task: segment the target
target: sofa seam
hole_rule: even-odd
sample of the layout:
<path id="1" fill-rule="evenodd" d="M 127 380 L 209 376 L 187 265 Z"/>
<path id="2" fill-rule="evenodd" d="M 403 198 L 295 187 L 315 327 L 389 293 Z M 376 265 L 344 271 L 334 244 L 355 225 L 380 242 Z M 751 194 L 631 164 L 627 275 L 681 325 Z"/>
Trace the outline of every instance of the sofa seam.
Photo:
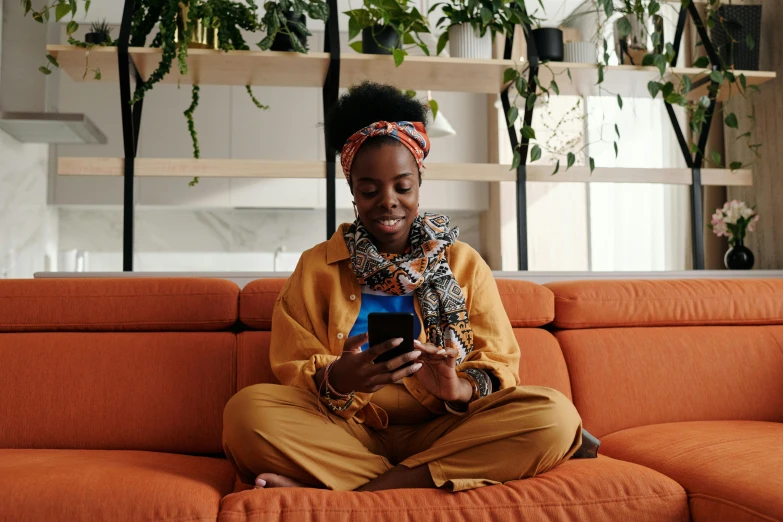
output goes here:
<path id="1" fill-rule="evenodd" d="M 726 300 L 726 295 L 708 296 L 686 297 L 681 296 L 675 297 L 645 297 L 629 298 L 607 297 L 573 297 L 559 296 L 555 295 L 555 300 L 570 302 L 591 302 L 595 301 L 600 302 L 618 301 L 629 302 L 660 301 L 669 301 L 673 300 L 680 301 L 721 300 Z M 732 296 L 731 300 L 758 300 L 759 296 L 755 295 L 753 296 Z M 772 292 L 768 296 L 777 296 L 780 294 Z"/>
<path id="2" fill-rule="evenodd" d="M 702 493 L 688 493 L 689 498 L 697 498 L 709 500 L 721 504 L 736 508 L 749 514 L 760 517 L 771 522 L 777 522 L 777 520 L 750 508 L 722 498 Z"/>
<path id="3" fill-rule="evenodd" d="M 627 496 L 581 502 L 561 502 L 530 504 L 525 504 L 524 507 L 535 508 L 541 508 L 571 506 L 575 507 L 602 504 L 616 503 L 631 500 L 661 499 L 674 496 L 681 496 L 685 494 L 684 490 L 662 494 Z M 398 512 L 402 509 L 398 505 L 386 509 L 370 508 L 363 509 L 347 508 L 327 508 L 309 509 L 305 508 L 283 509 L 274 511 L 262 510 L 246 510 L 242 511 L 222 510 L 218 514 L 242 514 L 247 515 L 267 513 L 274 514 L 309 512 L 336 513 L 352 513 L 370 512 L 375 513 L 393 511 Z M 475 506 L 466 506 L 440 507 L 414 507 L 404 508 L 403 511 L 410 512 L 425 512 L 429 510 L 443 511 L 470 510 L 487 510 L 487 505 Z M 520 503 L 498 505 L 493 503 L 491 508 L 510 509 L 520 509 Z"/>
<path id="4" fill-rule="evenodd" d="M 783 317 L 775 317 L 771 318 L 766 318 L 742 320 L 727 319 L 699 320 L 685 320 L 671 319 L 632 323 L 630 322 L 610 322 L 606 323 L 602 322 L 592 321 L 576 323 L 574 322 L 560 322 L 555 318 L 554 323 L 556 327 L 563 329 L 602 328 L 618 328 L 655 327 L 718 326 L 769 326 L 770 322 L 783 322 Z"/>
<path id="5" fill-rule="evenodd" d="M 763 331 L 771 338 L 773 342 L 778 348 L 780 351 L 782 357 L 783 355 L 783 347 L 778 341 L 776 337 L 768 330 L 770 325 L 766 325 L 763 327 Z"/>

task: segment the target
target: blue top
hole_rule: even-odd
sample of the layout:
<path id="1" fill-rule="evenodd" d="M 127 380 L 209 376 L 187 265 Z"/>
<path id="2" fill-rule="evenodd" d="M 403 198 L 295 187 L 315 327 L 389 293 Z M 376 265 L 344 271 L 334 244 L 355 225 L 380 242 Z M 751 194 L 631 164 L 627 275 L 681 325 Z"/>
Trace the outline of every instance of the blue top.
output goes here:
<path id="1" fill-rule="evenodd" d="M 362 291 L 360 311 L 355 323 L 350 332 L 349 337 L 362 334 L 368 332 L 368 315 L 371 313 L 415 313 L 415 293 L 399 296 L 395 295 L 391 295 L 375 292 L 363 286 Z M 414 338 L 416 339 L 420 336 L 421 329 L 420 320 L 414 320 Z M 366 342 L 362 347 L 362 352 L 370 347 Z"/>

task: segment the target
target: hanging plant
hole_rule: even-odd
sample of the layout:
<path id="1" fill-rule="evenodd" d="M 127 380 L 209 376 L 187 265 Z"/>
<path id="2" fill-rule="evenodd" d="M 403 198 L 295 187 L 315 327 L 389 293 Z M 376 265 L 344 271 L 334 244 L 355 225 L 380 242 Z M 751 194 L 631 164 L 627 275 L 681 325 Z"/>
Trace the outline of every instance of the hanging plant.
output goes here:
<path id="1" fill-rule="evenodd" d="M 66 32 L 69 37 L 79 28 L 79 25 L 74 19 L 78 11 L 78 2 L 83 1 L 83 12 L 86 14 L 89 10 L 91 0 L 58 0 L 58 2 L 44 5 L 37 9 L 33 9 L 32 0 L 22 0 L 22 5 L 24 9 L 24 16 L 31 14 L 33 19 L 40 24 L 44 24 L 49 22 L 51 17 L 51 12 L 54 11 L 55 21 L 59 22 L 65 17 L 69 15 L 71 19 L 66 26 Z M 47 53 L 46 57 L 47 61 L 45 65 L 39 67 L 39 71 L 45 75 L 51 74 L 51 66 L 59 67 L 59 63 L 52 55 Z"/>

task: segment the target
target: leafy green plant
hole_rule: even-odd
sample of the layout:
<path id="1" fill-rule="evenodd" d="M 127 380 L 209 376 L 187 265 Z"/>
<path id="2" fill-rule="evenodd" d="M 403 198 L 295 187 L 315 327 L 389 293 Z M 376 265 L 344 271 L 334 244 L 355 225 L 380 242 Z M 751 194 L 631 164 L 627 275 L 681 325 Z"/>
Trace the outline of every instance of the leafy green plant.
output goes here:
<path id="1" fill-rule="evenodd" d="M 104 18 L 104 20 L 97 22 L 97 21 L 92 23 L 90 28 L 90 32 L 95 34 L 102 35 L 111 43 L 111 39 L 110 37 L 113 29 L 109 25 Z M 103 45 L 110 45 L 107 43 Z"/>
<path id="2" fill-rule="evenodd" d="M 498 34 L 513 34 L 515 26 L 522 24 L 530 26 L 537 23 L 537 19 L 528 15 L 524 5 L 515 1 L 493 0 L 454 0 L 447 2 L 440 2 L 433 5 L 429 12 L 431 13 L 441 7 L 443 15 L 436 24 L 436 28 L 444 29 L 438 40 L 436 54 L 440 54 L 449 41 L 449 28 L 456 25 L 468 24 L 482 37 L 489 31 L 493 38 Z"/>
<path id="3" fill-rule="evenodd" d="M 414 6 L 412 0 L 363 0 L 363 8 L 350 10 L 345 13 L 349 18 L 349 40 L 353 40 L 366 28 L 371 28 L 375 37 L 374 28 L 377 26 L 394 28 L 404 46 L 419 47 L 426 55 L 430 56 L 430 50 L 419 34 L 430 33 L 427 18 Z M 380 45 L 379 46 L 392 52 L 396 66 L 401 65 L 408 54 L 406 48 L 398 48 L 390 49 Z M 358 52 L 362 53 L 362 41 L 356 41 L 349 45 Z"/>
<path id="4" fill-rule="evenodd" d="M 307 49 L 301 42 L 297 35 L 311 36 L 311 33 L 304 24 L 288 19 L 287 14 L 293 13 L 296 18 L 305 13 L 311 19 L 326 21 L 329 15 L 328 5 L 322 0 L 280 0 L 276 2 L 268 2 L 264 4 L 265 13 L 261 21 L 262 25 L 267 28 L 268 35 L 257 44 L 260 49 L 269 50 L 278 34 L 284 34 L 289 36 L 292 45 L 297 52 L 306 53 Z"/>
<path id="5" fill-rule="evenodd" d="M 66 31 L 69 36 L 79 29 L 79 25 L 74 19 L 78 11 L 78 0 L 60 0 L 51 4 L 45 4 L 39 8 L 33 9 L 32 0 L 22 0 L 21 2 L 24 9 L 24 17 L 30 14 L 35 21 L 42 24 L 50 22 L 51 12 L 54 11 L 55 21 L 59 22 L 60 20 L 69 15 L 71 19 L 66 26 Z M 50 54 L 46 54 L 47 62 L 44 66 L 39 66 L 39 71 L 43 74 L 47 75 L 51 74 L 51 66 L 59 67 L 59 62 Z M 91 0 L 83 0 L 83 10 L 85 14 L 89 11 Z"/>

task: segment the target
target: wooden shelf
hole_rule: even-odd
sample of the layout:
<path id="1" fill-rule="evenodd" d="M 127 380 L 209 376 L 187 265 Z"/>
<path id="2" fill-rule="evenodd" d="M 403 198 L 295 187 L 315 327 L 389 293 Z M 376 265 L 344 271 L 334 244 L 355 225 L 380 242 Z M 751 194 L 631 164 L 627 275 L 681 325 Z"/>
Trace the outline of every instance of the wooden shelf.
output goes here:
<path id="1" fill-rule="evenodd" d="M 554 78 L 562 95 L 598 96 L 600 92 L 597 82 L 598 76 L 598 68 L 596 64 L 557 62 L 550 62 L 539 67 L 539 78 L 542 86 L 548 88 Z M 648 82 L 660 79 L 660 72 L 657 68 L 626 65 L 605 67 L 602 86 L 605 95 L 619 94 L 623 97 L 633 97 L 646 98 L 650 97 L 647 87 Z M 671 81 L 678 85 L 682 76 L 689 76 L 694 83 L 708 75 L 709 71 L 698 68 L 670 68 L 665 77 L 666 81 Z M 760 85 L 776 78 L 776 73 L 767 71 L 735 71 L 736 76 L 744 74 L 749 85 Z M 709 83 L 689 92 L 689 98 L 694 99 L 706 94 Z M 718 101 L 723 101 L 728 97 L 729 89 L 724 85 Z M 571 80 L 568 76 L 568 69 L 571 73 Z"/>
<path id="2" fill-rule="evenodd" d="M 295 53 L 264 51 L 231 51 L 227 52 L 201 49 L 188 49 L 188 74 L 183 76 L 178 73 L 176 63 L 172 63 L 172 70 L 163 78 L 162 83 L 176 84 L 227 85 L 243 86 L 247 85 L 305 87 L 323 87 L 330 56 L 325 53 L 310 53 L 306 55 Z M 57 45 L 49 45 L 46 50 L 57 59 L 61 67 L 75 81 L 94 81 L 91 71 L 85 76 L 86 63 L 92 69 L 100 66 L 102 81 L 118 82 L 117 47 L 97 47 L 88 51 L 77 47 Z M 159 64 L 162 51 L 157 48 L 131 48 L 129 52 L 142 78 L 146 80 Z"/>
<path id="3" fill-rule="evenodd" d="M 264 51 L 222 51 L 190 49 L 188 53 L 188 75 L 179 75 L 175 63 L 162 82 L 175 84 L 284 86 L 297 87 L 323 87 L 329 62 L 329 54 L 312 52 L 306 55 L 295 53 Z M 468 92 L 493 94 L 501 92 L 504 69 L 514 66 L 511 60 L 479 60 L 437 57 L 409 56 L 400 67 L 395 67 L 392 56 L 349 54 L 341 57 L 340 87 L 348 87 L 364 80 L 382 78 L 384 82 L 406 89 Z M 97 47 L 90 50 L 70 46 L 50 45 L 46 50 L 58 60 L 62 69 L 75 81 L 95 81 L 93 72 L 87 69 L 101 68 L 102 81 L 118 82 L 117 51 L 116 47 Z M 143 79 L 147 79 L 160 63 L 161 50 L 156 48 L 131 48 L 129 52 Z"/>
<path id="4" fill-rule="evenodd" d="M 188 177 L 281 178 L 322 179 L 325 175 L 325 161 L 279 161 L 224 159 L 183 159 L 137 158 L 135 164 L 135 175 L 141 177 Z M 563 170 L 552 176 L 553 165 L 529 165 L 527 169 L 528 182 L 592 182 L 649 183 L 691 185 L 691 171 L 686 168 L 656 169 L 598 168 L 591 174 L 588 167 L 573 167 L 567 171 Z M 470 164 L 430 163 L 425 165 L 424 178 L 428 180 L 477 181 L 485 182 L 516 181 L 516 172 L 510 169 L 510 165 L 492 164 Z M 123 176 L 123 158 L 60 157 L 58 161 L 58 175 L 99 176 Z M 752 174 L 751 170 L 702 169 L 702 185 L 733 186 L 752 186 Z M 338 169 L 338 177 L 343 175 Z"/>
<path id="5" fill-rule="evenodd" d="M 351 54 L 341 56 L 340 86 L 345 87 L 359 83 L 364 80 L 380 80 L 404 89 L 466 92 L 473 93 L 498 94 L 503 86 L 503 74 L 506 69 L 515 66 L 512 60 L 482 60 L 442 57 L 408 56 L 400 67 L 395 67 L 392 56 Z"/>

